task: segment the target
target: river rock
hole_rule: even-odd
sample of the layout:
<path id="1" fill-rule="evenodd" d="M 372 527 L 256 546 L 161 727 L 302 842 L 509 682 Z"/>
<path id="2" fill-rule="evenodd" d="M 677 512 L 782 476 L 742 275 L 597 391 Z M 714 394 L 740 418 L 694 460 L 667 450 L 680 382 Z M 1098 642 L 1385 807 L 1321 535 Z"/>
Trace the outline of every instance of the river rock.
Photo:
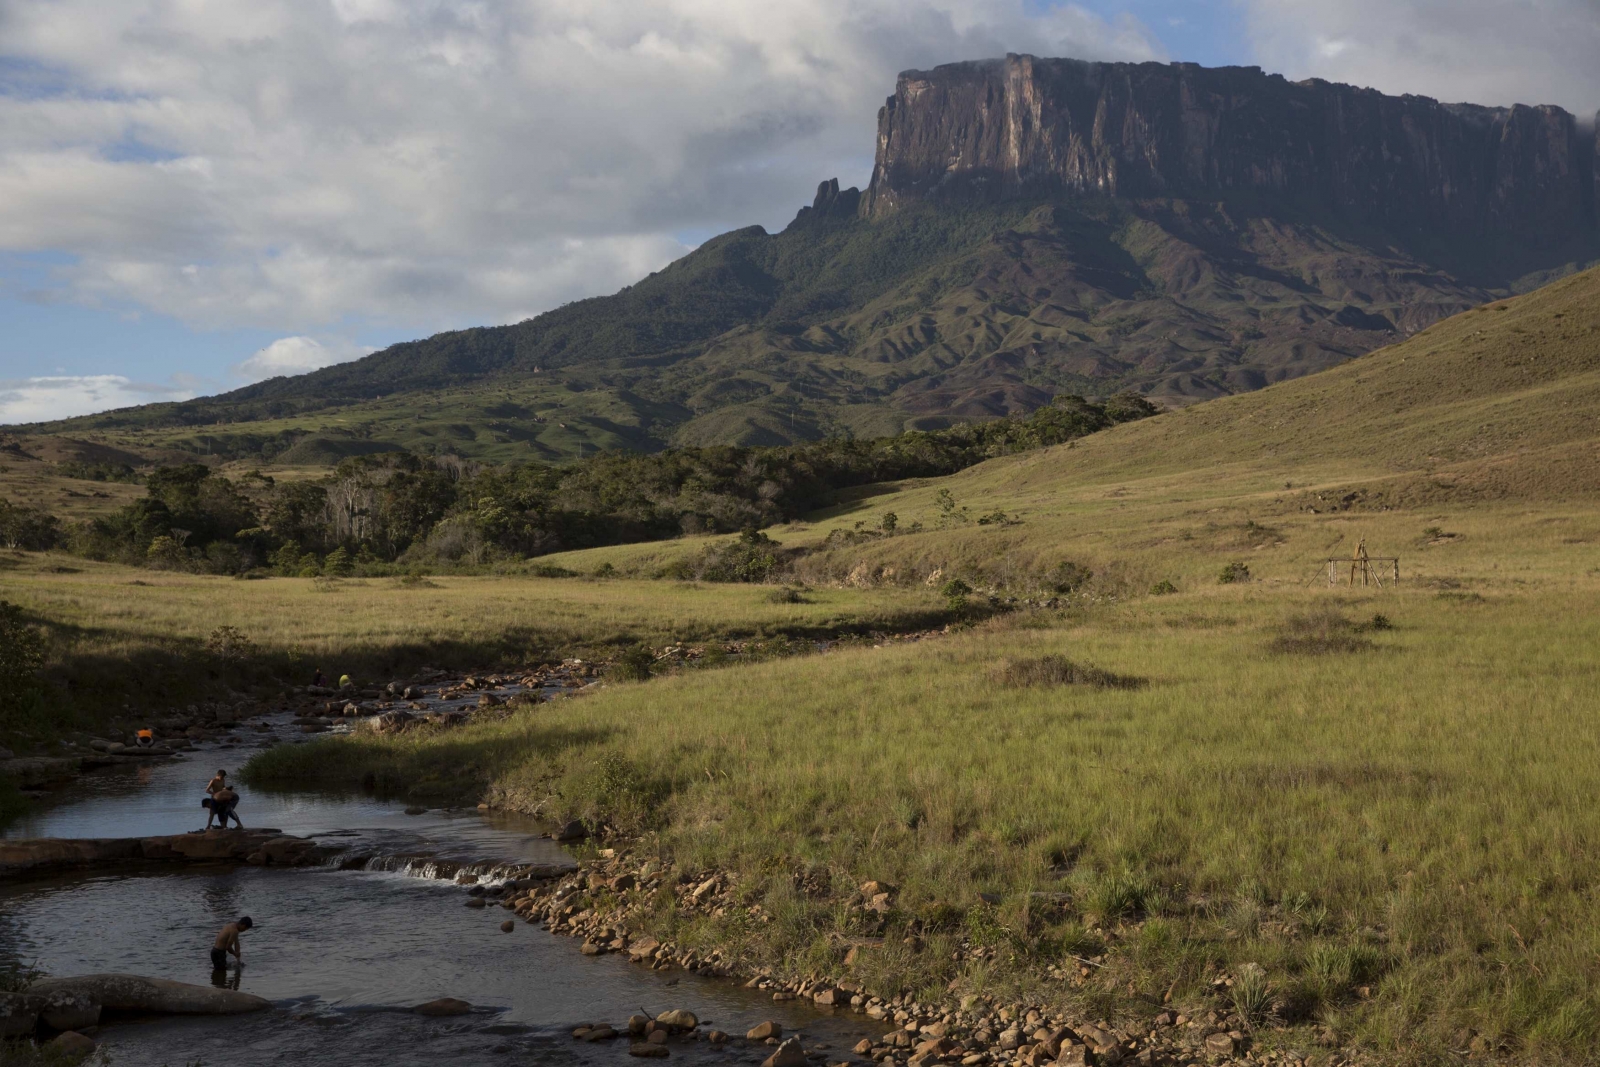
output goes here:
<path id="1" fill-rule="evenodd" d="M 75 1031 L 97 1026 L 101 1013 L 101 1004 L 83 991 L 57 990 L 45 996 L 45 1003 L 40 1015 L 45 1024 L 52 1029 L 60 1031 Z"/>
<path id="2" fill-rule="evenodd" d="M 652 1021 L 649 1017 L 641 1014 L 637 1014 L 629 1017 L 627 1026 L 630 1034 L 637 1036 L 643 1036 L 648 1030 Z"/>
<path id="3" fill-rule="evenodd" d="M 50 1041 L 46 1043 L 46 1047 L 55 1050 L 60 1054 L 75 1058 L 81 1058 L 95 1051 L 97 1044 L 94 1040 L 80 1033 L 73 1031 L 66 1031 L 58 1035 Z"/>
<path id="4" fill-rule="evenodd" d="M 589 836 L 589 832 L 582 822 L 574 820 L 564 825 L 555 835 L 556 840 L 563 843 L 584 840 Z"/>
<path id="5" fill-rule="evenodd" d="M 509 933 L 513 932 L 515 928 L 515 924 L 513 920 L 506 920 L 501 923 L 500 928 L 503 933 Z"/>
<path id="6" fill-rule="evenodd" d="M 1214 1032 L 1206 1037 L 1204 1042 L 1207 1052 L 1219 1055 L 1232 1055 L 1236 1052 L 1238 1042 L 1231 1034 L 1224 1032 Z"/>
<path id="7" fill-rule="evenodd" d="M 438 1017 L 457 1016 L 469 1014 L 472 1010 L 472 1006 L 467 1002 L 453 998 L 441 998 L 417 1006 L 412 1009 L 414 1013 L 425 1016 Z"/>
<path id="8" fill-rule="evenodd" d="M 666 1058 L 671 1054 L 665 1045 L 655 1044 L 645 1041 L 632 1043 L 629 1047 L 628 1052 L 630 1056 L 645 1058 Z"/>
<path id="9" fill-rule="evenodd" d="M 758 1024 L 747 1032 L 746 1039 L 753 1041 L 764 1041 L 770 1038 L 782 1038 L 782 1025 L 775 1021 L 769 1020 Z"/>
<path id="10" fill-rule="evenodd" d="M 45 1006 L 45 999 L 41 996 L 25 993 L 0 992 L 0 1039 L 22 1036 L 33 1032 L 36 1028 L 39 1016 Z"/>
<path id="11" fill-rule="evenodd" d="M 620 1035 L 614 1028 L 606 1024 L 602 1024 L 593 1028 L 582 1039 L 589 1042 L 599 1042 L 613 1039 Z"/>
<path id="12" fill-rule="evenodd" d="M 763 1062 L 762 1067 L 809 1067 L 807 1058 L 798 1039 L 791 1037 L 780 1044 L 776 1050 Z"/>
<path id="13" fill-rule="evenodd" d="M 698 1019 L 695 1014 L 686 1010 L 677 1009 L 664 1012 L 656 1017 L 656 1021 L 672 1031 L 687 1031 L 695 1029 L 698 1025 Z"/>
<path id="14" fill-rule="evenodd" d="M 59 993 L 81 994 L 109 1010 L 169 1014 L 227 1015 L 249 1013 L 271 1007 L 265 998 L 238 991 L 127 974 L 98 974 L 85 976 L 42 979 L 31 984 L 28 991 L 48 999 Z"/>

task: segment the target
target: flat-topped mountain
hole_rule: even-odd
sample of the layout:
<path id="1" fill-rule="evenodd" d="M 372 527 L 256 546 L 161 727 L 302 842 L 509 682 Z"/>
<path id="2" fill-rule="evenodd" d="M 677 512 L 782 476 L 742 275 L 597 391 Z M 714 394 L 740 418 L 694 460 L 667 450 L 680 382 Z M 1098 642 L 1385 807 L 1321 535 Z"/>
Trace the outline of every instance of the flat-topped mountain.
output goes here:
<path id="1" fill-rule="evenodd" d="M 1017 56 L 904 73 L 880 115 L 876 165 L 865 193 L 829 180 L 783 232 L 735 229 L 615 295 L 579 301 L 514 325 L 455 331 L 396 345 L 355 362 L 180 404 L 152 405 L 30 428 L 31 432 L 95 434 L 108 444 L 312 464 L 394 447 L 495 459 L 562 459 L 603 448 L 657 449 L 675 444 L 773 444 L 839 434 L 873 436 L 1031 410 L 1064 391 L 1098 398 L 1131 388 L 1169 407 L 1252 389 L 1336 365 L 1503 294 L 1524 291 L 1600 259 L 1594 130 L 1557 107 L 1455 105 L 1317 81 L 1294 83 L 1254 68 L 1099 63 Z"/>
<path id="2" fill-rule="evenodd" d="M 1250 193 L 1385 228 L 1408 241 L 1484 241 L 1539 249 L 1529 255 L 1537 263 L 1564 252 L 1593 255 L 1600 195 L 1595 128 L 1556 106 L 1483 107 L 1380 92 L 1318 80 L 1294 83 L 1252 67 L 1205 68 L 1194 64 L 1098 63 L 1010 54 L 1004 60 L 962 63 L 903 73 L 880 115 L 875 168 L 860 207 L 864 217 L 880 217 L 913 201 L 986 202 L 1028 197 L 1095 194 L 1126 198 L 1228 198 Z"/>

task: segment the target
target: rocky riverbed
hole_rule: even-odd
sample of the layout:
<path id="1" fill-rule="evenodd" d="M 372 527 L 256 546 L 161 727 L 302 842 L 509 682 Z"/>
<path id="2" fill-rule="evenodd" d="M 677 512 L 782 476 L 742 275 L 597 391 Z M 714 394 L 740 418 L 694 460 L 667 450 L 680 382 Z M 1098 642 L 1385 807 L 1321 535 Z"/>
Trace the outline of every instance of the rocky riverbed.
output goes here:
<path id="1" fill-rule="evenodd" d="M 632 1055 L 659 1056 L 675 1041 L 701 1036 L 714 1046 L 755 1042 L 774 1047 L 763 1067 L 808 1067 L 812 1063 L 847 1064 L 870 1060 L 884 1067 L 1033 1067 L 1133 1063 L 1145 1065 L 1244 1064 L 1361 1063 L 1353 1053 L 1319 1051 L 1310 1056 L 1291 1050 L 1260 1049 L 1244 1022 L 1224 1011 L 1206 1009 L 1187 1012 L 1164 1005 L 1139 1026 L 1070 1017 L 1047 1004 L 966 993 L 947 1002 L 924 1002 L 905 994 L 879 994 L 841 976 L 750 973 L 738 961 L 715 950 L 702 955 L 636 931 L 647 925 L 648 899 L 664 891 L 673 895 L 679 911 L 721 917 L 736 909 L 757 922 L 771 921 L 758 906 L 741 901 L 735 879 L 726 873 L 684 872 L 620 848 L 604 850 L 569 874 L 489 888 L 469 884 L 467 904 L 476 908 L 493 903 L 553 933 L 581 939 L 584 956 L 618 954 L 654 971 L 681 970 L 740 983 L 770 996 L 775 1003 L 803 1001 L 825 1010 L 863 1015 L 881 1024 L 879 1036 L 861 1038 L 845 1055 L 792 1040 L 780 1043 L 781 1028 L 776 1022 L 751 1030 L 741 1042 L 718 1030 L 699 1035 L 695 1026 L 642 1018 L 589 1023 L 572 1032 L 577 1041 L 613 1041 L 627 1037 Z M 896 891 L 890 884 L 863 883 L 854 906 L 886 912 Z M 872 945 L 869 938 L 845 957 Z"/>

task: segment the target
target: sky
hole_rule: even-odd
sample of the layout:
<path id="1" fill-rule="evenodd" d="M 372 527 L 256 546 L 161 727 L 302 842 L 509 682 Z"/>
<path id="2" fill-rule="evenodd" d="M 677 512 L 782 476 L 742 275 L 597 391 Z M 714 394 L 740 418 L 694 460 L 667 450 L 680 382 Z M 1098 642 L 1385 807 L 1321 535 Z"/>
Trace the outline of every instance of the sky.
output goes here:
<path id="1" fill-rule="evenodd" d="M 1600 0 L 786 0 L 117 0 L 0 0 L 0 425 L 218 392 L 279 374 L 297 374 L 447 328 L 514 322 L 573 299 L 615 291 L 722 231 L 754 223 L 779 230 L 826 178 L 861 186 L 869 176 L 877 110 L 901 70 L 1017 52 L 1096 59 L 1248 64 L 1283 73 L 1487 104 L 1553 103 L 1592 117 L 1600 102 Z"/>

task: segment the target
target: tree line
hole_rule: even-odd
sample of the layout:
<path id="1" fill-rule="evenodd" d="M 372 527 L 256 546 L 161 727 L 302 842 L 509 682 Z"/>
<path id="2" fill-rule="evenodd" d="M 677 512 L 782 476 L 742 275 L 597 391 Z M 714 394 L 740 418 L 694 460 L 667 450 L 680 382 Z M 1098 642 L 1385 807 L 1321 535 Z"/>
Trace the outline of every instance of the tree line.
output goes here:
<path id="1" fill-rule="evenodd" d="M 92 559 L 223 574 L 272 573 L 301 576 L 387 573 L 398 567 L 469 567 L 581 548 L 673 538 L 681 535 L 752 530 L 797 518 L 829 503 L 840 490 L 881 481 L 946 475 L 996 456 L 1065 442 L 1115 424 L 1156 414 L 1156 408 L 1138 395 L 1122 394 L 1098 404 L 1067 395 L 1029 415 L 869 440 L 837 439 L 777 447 L 708 446 L 653 453 L 609 452 L 562 467 L 536 463 L 500 467 L 400 452 L 349 458 L 320 480 L 287 480 L 253 471 L 231 479 L 199 463 L 156 468 L 144 475 L 146 496 L 106 516 L 69 524 L 36 509 L 0 500 L 0 544 L 23 549 L 62 549 Z"/>

